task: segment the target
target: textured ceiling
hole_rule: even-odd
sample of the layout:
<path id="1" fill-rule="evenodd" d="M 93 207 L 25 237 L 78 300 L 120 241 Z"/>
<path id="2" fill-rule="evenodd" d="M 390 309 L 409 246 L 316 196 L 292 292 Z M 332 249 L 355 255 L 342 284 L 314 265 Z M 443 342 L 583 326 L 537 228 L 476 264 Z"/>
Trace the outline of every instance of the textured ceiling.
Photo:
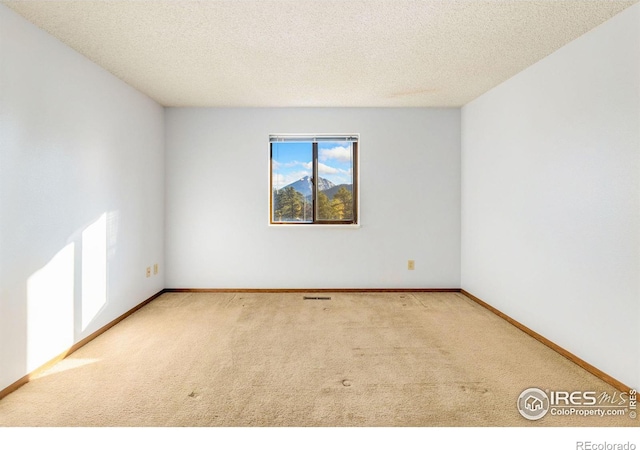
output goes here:
<path id="1" fill-rule="evenodd" d="M 461 106 L 544 57 L 638 1 L 596 0 L 565 1 L 557 0 L 532 1 L 416 0 L 217 0 L 200 1 L 180 0 L 101 0 L 95 1 L 24 0 L 1 2 L 126 82 L 166 106 Z"/>

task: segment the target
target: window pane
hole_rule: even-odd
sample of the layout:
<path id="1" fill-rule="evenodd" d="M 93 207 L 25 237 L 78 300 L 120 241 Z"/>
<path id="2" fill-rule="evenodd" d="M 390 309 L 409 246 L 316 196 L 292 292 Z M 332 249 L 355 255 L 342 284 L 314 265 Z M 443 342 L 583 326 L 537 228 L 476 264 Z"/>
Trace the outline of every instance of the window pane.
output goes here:
<path id="1" fill-rule="evenodd" d="M 311 142 L 272 142 L 271 147 L 272 179 L 272 221 L 277 222 L 313 222 L 312 198 L 313 148 Z"/>
<path id="2" fill-rule="evenodd" d="M 354 155 L 353 142 L 318 142 L 318 181 L 317 186 L 318 190 L 317 197 L 317 220 L 326 221 L 353 221 L 354 204 L 353 195 Z"/>

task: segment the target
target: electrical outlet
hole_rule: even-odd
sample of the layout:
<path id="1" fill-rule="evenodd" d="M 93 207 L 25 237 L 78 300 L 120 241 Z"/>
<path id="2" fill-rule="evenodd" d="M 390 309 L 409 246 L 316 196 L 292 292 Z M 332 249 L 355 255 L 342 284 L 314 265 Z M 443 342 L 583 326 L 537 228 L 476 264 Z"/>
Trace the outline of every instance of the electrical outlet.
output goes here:
<path id="1" fill-rule="evenodd" d="M 147 267 L 146 270 L 146 276 L 147 278 L 151 276 L 151 267 Z"/>
<path id="2" fill-rule="evenodd" d="M 415 261 L 413 260 L 408 260 L 408 262 L 407 266 L 408 270 L 415 270 Z"/>
<path id="3" fill-rule="evenodd" d="M 153 274 L 156 275 L 159 273 L 159 270 L 157 262 L 155 265 L 154 263 L 153 270 Z"/>

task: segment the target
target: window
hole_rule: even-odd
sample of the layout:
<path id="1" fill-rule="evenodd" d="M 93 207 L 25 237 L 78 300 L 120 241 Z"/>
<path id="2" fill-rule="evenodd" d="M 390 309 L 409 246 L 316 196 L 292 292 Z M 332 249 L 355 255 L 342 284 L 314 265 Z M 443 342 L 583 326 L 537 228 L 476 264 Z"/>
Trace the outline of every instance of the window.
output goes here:
<path id="1" fill-rule="evenodd" d="M 279 135 L 270 135 L 270 224 L 358 224 L 357 191 L 357 159 L 358 137 L 354 135 L 313 135 L 309 136 Z"/>

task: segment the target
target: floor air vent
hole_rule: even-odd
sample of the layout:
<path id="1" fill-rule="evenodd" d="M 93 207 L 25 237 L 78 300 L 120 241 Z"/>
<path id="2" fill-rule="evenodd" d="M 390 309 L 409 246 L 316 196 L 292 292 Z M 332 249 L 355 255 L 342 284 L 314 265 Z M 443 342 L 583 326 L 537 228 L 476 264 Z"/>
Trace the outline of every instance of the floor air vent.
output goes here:
<path id="1" fill-rule="evenodd" d="M 303 299 L 306 300 L 331 300 L 331 297 L 325 296 L 304 296 Z"/>

